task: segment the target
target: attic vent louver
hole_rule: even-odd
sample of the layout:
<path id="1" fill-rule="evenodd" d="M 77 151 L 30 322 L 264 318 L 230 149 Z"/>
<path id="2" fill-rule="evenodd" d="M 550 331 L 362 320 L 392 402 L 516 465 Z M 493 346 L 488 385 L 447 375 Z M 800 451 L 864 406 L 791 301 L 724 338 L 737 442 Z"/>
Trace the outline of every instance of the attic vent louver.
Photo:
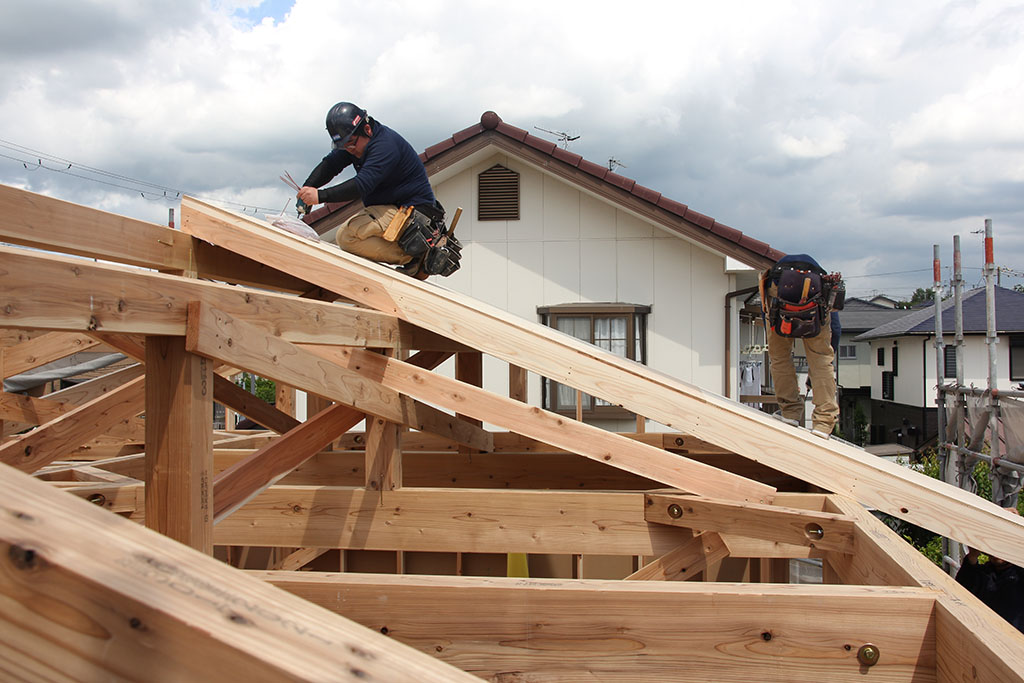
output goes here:
<path id="1" fill-rule="evenodd" d="M 479 198 L 478 205 L 478 220 L 519 220 L 519 173 L 497 164 L 479 174 L 478 181 Z"/>

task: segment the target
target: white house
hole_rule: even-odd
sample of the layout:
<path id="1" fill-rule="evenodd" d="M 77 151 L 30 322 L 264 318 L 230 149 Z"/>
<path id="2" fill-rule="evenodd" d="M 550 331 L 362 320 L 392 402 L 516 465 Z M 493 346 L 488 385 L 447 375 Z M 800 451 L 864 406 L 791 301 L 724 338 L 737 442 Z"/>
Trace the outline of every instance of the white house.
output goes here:
<path id="1" fill-rule="evenodd" d="M 936 358 L 934 306 L 914 311 L 856 337 L 856 341 L 870 343 L 872 428 L 880 433 L 898 434 L 906 445 L 917 447 L 934 437 L 936 430 Z M 995 286 L 995 295 L 997 388 L 1012 389 L 1024 378 L 1024 293 Z M 964 340 L 963 353 L 965 384 L 983 388 L 988 386 L 988 348 L 986 342 L 986 300 L 984 287 L 965 292 L 962 301 Z M 944 347 L 942 381 L 956 378 L 956 350 L 954 346 L 955 318 L 954 300 L 950 298 L 941 303 Z"/>
<path id="2" fill-rule="evenodd" d="M 768 245 L 612 171 L 502 121 L 496 113 L 486 112 L 478 123 L 425 150 L 421 156 L 437 196 L 451 221 L 457 206 L 464 209 L 455 231 L 463 246 L 462 270 L 447 278 L 431 278 L 435 284 L 456 290 L 526 319 L 542 322 L 719 394 L 739 395 L 739 361 L 751 333 L 739 328 L 739 292 L 750 295 L 759 270 L 772 265 L 782 254 Z M 527 401 L 568 414 L 576 414 L 576 394 L 529 375 Z M 583 419 L 611 429 L 632 432 L 636 418 L 620 408 L 583 396 Z M 343 222 L 360 207 L 355 203 L 322 207 L 308 219 L 321 234 Z M 508 367 L 496 359 L 484 358 L 484 387 L 497 392 L 508 391 Z"/>

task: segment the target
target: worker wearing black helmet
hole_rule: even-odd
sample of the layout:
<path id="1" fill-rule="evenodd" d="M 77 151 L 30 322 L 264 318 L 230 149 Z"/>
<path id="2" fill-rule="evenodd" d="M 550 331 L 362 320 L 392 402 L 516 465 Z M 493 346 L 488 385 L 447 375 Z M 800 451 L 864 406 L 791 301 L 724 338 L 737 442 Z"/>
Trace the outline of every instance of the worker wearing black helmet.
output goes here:
<path id="1" fill-rule="evenodd" d="M 350 102 L 339 102 L 330 109 L 326 118 L 326 126 L 332 141 L 332 149 L 312 171 L 296 195 L 301 202 L 310 205 L 361 200 L 364 208 L 337 231 L 336 241 L 343 250 L 372 260 L 390 264 L 415 266 L 414 259 L 398 242 L 385 240 L 382 236 L 400 207 L 412 206 L 432 221 L 443 222 L 444 211 L 436 200 L 423 164 L 410 144 L 397 132 L 368 116 L 365 110 Z M 356 170 L 355 176 L 337 185 L 320 189 L 350 165 Z"/>

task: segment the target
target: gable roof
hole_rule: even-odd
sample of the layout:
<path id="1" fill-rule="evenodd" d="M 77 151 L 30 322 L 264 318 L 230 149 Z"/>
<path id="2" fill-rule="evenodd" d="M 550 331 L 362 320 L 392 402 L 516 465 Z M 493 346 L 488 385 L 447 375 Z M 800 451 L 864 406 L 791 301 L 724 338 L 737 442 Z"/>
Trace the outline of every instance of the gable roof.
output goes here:
<path id="1" fill-rule="evenodd" d="M 843 332 L 852 333 L 860 333 L 869 331 L 889 322 L 910 314 L 910 311 L 903 309 L 896 309 L 886 305 L 858 298 L 849 298 L 845 302 L 844 310 L 838 311 Z"/>
<path id="2" fill-rule="evenodd" d="M 911 312 L 893 321 L 889 322 L 856 337 L 856 341 L 864 341 L 878 338 L 911 335 L 930 335 L 935 334 L 934 306 Z M 1024 293 L 997 286 L 994 290 L 996 318 L 996 332 L 1001 333 L 1024 332 Z M 987 329 L 985 288 L 981 287 L 966 292 L 962 298 L 963 332 L 971 334 L 985 334 Z M 943 334 L 955 334 L 955 300 L 951 297 L 941 303 Z"/>
<path id="3" fill-rule="evenodd" d="M 455 133 L 450 137 L 424 150 L 420 157 L 431 176 L 489 145 L 493 145 L 564 179 L 582 187 L 683 236 L 698 242 L 756 268 L 768 267 L 785 254 L 767 244 L 665 196 L 609 169 L 505 122 L 494 111 L 486 111 L 481 117 L 480 122 Z M 359 201 L 341 204 L 329 204 L 311 213 L 306 220 L 321 234 L 350 217 L 359 209 Z"/>

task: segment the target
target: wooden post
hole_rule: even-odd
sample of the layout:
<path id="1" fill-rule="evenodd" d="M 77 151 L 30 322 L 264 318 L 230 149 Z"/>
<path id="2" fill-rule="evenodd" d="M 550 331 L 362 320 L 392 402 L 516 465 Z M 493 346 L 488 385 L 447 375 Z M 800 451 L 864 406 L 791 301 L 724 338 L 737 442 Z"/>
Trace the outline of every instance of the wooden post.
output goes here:
<path id="1" fill-rule="evenodd" d="M 213 375 L 210 360 L 186 352 L 184 337 L 147 337 L 146 352 L 146 481 L 145 492 L 146 526 L 203 552 L 212 554 L 212 465 Z"/>
<path id="2" fill-rule="evenodd" d="M 509 397 L 522 402 L 527 402 L 528 398 L 527 371 L 523 368 L 509 363 Z"/>
<path id="3" fill-rule="evenodd" d="M 482 352 L 457 352 L 456 357 L 456 379 L 476 387 L 483 387 L 483 367 Z M 457 417 L 477 426 L 482 426 L 482 420 L 475 419 L 456 413 Z M 460 444 L 459 453 L 473 453 L 472 449 Z"/>
<path id="4" fill-rule="evenodd" d="M 295 388 L 287 386 L 277 382 L 275 385 L 275 407 L 280 411 L 292 417 L 295 417 L 296 392 Z"/>

